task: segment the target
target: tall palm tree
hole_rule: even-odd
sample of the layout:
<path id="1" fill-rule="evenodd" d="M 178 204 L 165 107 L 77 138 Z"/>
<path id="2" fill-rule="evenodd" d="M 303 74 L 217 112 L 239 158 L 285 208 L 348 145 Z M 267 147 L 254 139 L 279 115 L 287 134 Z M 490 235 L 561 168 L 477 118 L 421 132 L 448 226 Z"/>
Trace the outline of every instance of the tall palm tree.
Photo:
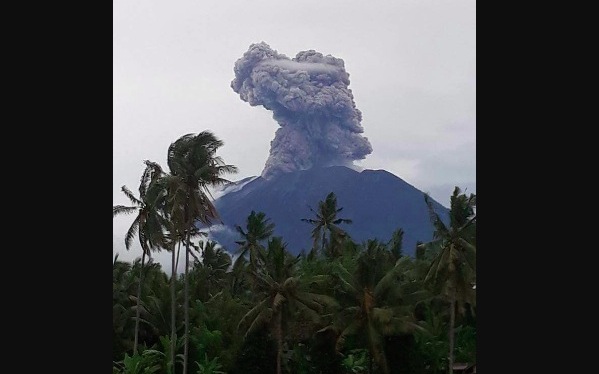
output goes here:
<path id="1" fill-rule="evenodd" d="M 170 290 L 171 305 L 170 316 L 170 328 L 171 330 L 169 356 L 170 370 L 175 370 L 176 360 L 177 343 L 179 340 L 177 337 L 176 312 L 177 302 L 176 292 L 177 272 L 178 255 L 184 236 L 184 234 L 177 225 L 173 217 L 176 212 L 172 202 L 172 197 L 173 193 L 178 187 L 178 180 L 165 172 L 149 186 L 147 193 L 147 199 L 153 202 L 160 212 L 165 221 L 164 246 L 167 250 L 171 252 L 171 267 Z"/>
<path id="2" fill-rule="evenodd" d="M 124 185 L 121 189 L 133 205 L 129 206 L 117 205 L 113 207 L 113 217 L 119 215 L 137 213 L 136 217 L 127 232 L 125 238 L 125 245 L 127 250 L 129 250 L 136 232 L 142 249 L 142 258 L 139 276 L 137 295 L 136 310 L 135 334 L 133 352 L 137 354 L 139 330 L 140 308 L 140 303 L 143 280 L 143 275 L 146 255 L 151 256 L 150 249 L 160 249 L 163 245 L 163 231 L 164 221 L 153 202 L 147 198 L 148 189 L 151 184 L 162 175 L 162 170 L 159 165 L 146 159 L 144 162 L 146 166 L 142 175 L 139 187 L 139 198 L 135 197 L 133 193 Z"/>
<path id="3" fill-rule="evenodd" d="M 319 240 L 321 244 L 320 249 L 321 253 L 325 253 L 326 244 L 329 243 L 329 255 L 337 258 L 340 254 L 340 250 L 343 240 L 348 235 L 338 225 L 342 223 L 351 224 L 353 220 L 342 218 L 337 218 L 338 213 L 344 208 L 337 208 L 337 196 L 332 192 L 326 196 L 325 201 L 320 201 L 317 211 L 310 207 L 309 208 L 315 215 L 316 219 L 301 219 L 301 221 L 312 224 L 314 227 L 312 231 L 313 245 L 310 257 L 313 257 L 318 252 L 319 246 Z"/>
<path id="4" fill-rule="evenodd" d="M 177 300 L 176 295 L 177 267 L 175 259 L 175 246 L 177 245 L 177 241 L 173 239 L 170 244 L 171 258 L 171 274 L 170 285 L 171 307 L 171 337 L 170 341 L 171 345 L 170 352 L 171 357 L 170 358 L 173 373 L 176 372 L 175 365 L 176 367 L 176 347 L 178 339 L 177 338 L 176 313 Z M 182 242 L 178 241 L 179 250 Z M 174 229 L 171 229 L 171 233 L 175 231 Z M 176 233 L 172 235 L 176 237 Z"/>
<path id="5" fill-rule="evenodd" d="M 236 261 L 237 263 L 249 253 L 250 267 L 250 271 L 256 271 L 258 267 L 258 261 L 264 261 L 264 247 L 262 243 L 270 238 L 273 234 L 275 225 L 266 216 L 264 212 L 259 212 L 251 211 L 250 215 L 247 217 L 246 232 L 240 225 L 235 225 L 235 228 L 242 238 L 242 240 L 235 242 L 240 245 L 239 252 L 239 256 Z"/>
<path id="6" fill-rule="evenodd" d="M 176 290 L 178 275 L 177 271 L 178 257 L 184 236 L 175 223 L 171 215 L 170 191 L 172 187 L 173 181 L 169 174 L 165 174 L 152 185 L 149 192 L 153 199 L 160 208 L 166 222 L 165 235 L 165 247 L 171 254 L 171 274 L 169 284 L 170 297 L 171 301 L 170 306 L 170 339 L 168 339 L 170 344 L 168 364 L 168 368 L 169 372 L 176 372 L 177 356 L 177 345 L 180 340 L 177 334 L 177 294 Z"/>
<path id="7" fill-rule="evenodd" d="M 357 336 L 364 339 L 369 352 L 369 370 L 371 373 L 374 360 L 384 373 L 388 373 L 388 367 L 384 352 L 383 337 L 394 334 L 411 332 L 420 328 L 413 315 L 414 305 L 424 296 L 421 291 L 421 286 L 412 275 L 412 266 L 411 259 L 407 257 L 400 258 L 390 270 L 386 264 L 391 263 L 392 254 L 386 250 L 385 245 L 375 240 L 369 240 L 364 244 L 365 250 L 358 258 L 356 268 L 351 271 L 339 261 L 334 264 L 332 276 L 334 281 L 336 293 L 335 297 L 342 305 L 342 310 L 336 314 L 337 318 L 332 325 L 319 331 L 333 330 L 337 335 L 336 350 L 341 351 L 348 336 Z"/>
<path id="8" fill-rule="evenodd" d="M 449 221 L 448 226 L 434 210 L 429 194 L 424 195 L 434 229 L 433 241 L 420 245 L 426 251 L 430 251 L 436 254 L 430 265 L 424 281 L 429 285 L 443 298 L 449 302 L 450 319 L 449 324 L 449 373 L 453 374 L 455 325 L 456 307 L 462 308 L 465 303 L 475 304 L 475 290 L 472 285 L 476 282 L 476 194 L 466 195 L 456 186 L 450 199 Z"/>
<path id="9" fill-rule="evenodd" d="M 216 155 L 217 150 L 225 144 L 209 131 L 204 131 L 198 134 L 188 134 L 181 137 L 171 144 L 168 150 L 167 161 L 170 171 L 169 180 L 169 214 L 179 233 L 183 234 L 185 244 L 184 311 L 185 324 L 183 373 L 187 373 L 188 359 L 189 309 L 189 288 L 188 281 L 189 259 L 192 234 L 197 233 L 197 222 L 205 226 L 211 225 L 218 217 L 216 209 L 211 201 L 209 187 L 220 186 L 231 182 L 221 176 L 225 174 L 237 172 L 237 167 L 225 164 L 221 157 Z"/>
<path id="10" fill-rule="evenodd" d="M 328 296 L 310 292 L 305 289 L 302 279 L 295 274 L 296 267 L 299 257 L 293 258 L 286 249 L 281 237 L 274 237 L 269 240 L 267 250 L 264 267 L 255 271 L 257 303 L 248 313 L 244 315 L 238 325 L 239 328 L 246 328 L 245 338 L 265 325 L 270 327 L 277 346 L 276 365 L 277 374 L 281 374 L 282 366 L 283 331 L 284 321 L 289 315 L 290 310 L 298 310 L 315 320 L 319 319 L 319 313 L 328 307 L 332 308 L 336 306 L 334 299 Z"/>

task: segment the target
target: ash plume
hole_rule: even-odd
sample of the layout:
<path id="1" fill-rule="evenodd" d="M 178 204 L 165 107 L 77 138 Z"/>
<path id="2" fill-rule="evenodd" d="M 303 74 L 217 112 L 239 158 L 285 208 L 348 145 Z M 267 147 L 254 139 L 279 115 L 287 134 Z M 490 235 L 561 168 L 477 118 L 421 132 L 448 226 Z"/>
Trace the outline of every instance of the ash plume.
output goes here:
<path id="1" fill-rule="evenodd" d="M 280 124 L 271 143 L 270 153 L 261 177 L 269 178 L 282 173 L 308 169 L 319 166 L 345 165 L 350 166 L 354 160 L 360 160 L 373 151 L 367 138 L 361 135 L 363 133 L 361 112 L 356 108 L 349 85 L 349 74 L 345 71 L 344 60 L 312 50 L 299 52 L 293 60 L 271 49 L 268 44 L 261 42 L 250 46 L 248 51 L 234 64 L 235 79 L 231 82 L 231 86 L 241 99 L 253 106 L 260 105 L 273 112 L 273 118 Z"/>

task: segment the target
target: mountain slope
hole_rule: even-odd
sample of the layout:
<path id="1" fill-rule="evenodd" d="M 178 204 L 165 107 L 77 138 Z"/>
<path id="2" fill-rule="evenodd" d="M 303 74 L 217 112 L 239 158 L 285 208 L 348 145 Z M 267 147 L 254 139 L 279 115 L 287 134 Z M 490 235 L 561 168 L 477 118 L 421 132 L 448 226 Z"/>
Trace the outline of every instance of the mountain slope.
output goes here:
<path id="1" fill-rule="evenodd" d="M 240 239 L 234 228 L 235 224 L 245 228 L 247 217 L 252 210 L 264 212 L 275 224 L 275 236 L 282 236 L 290 252 L 296 254 L 304 250 L 308 252 L 312 244 L 310 224 L 301 221 L 302 218 L 314 218 L 309 206 L 316 210 L 320 201 L 325 199 L 328 193 L 332 192 L 336 193 L 338 206 L 344 208 L 337 217 L 351 219 L 353 223 L 340 225 L 357 243 L 376 238 L 385 242 L 389 240 L 393 231 L 399 228 L 404 229 L 403 253 L 414 256 L 416 241 L 426 242 L 432 239 L 433 230 L 422 192 L 391 173 L 383 170 L 366 170 L 359 172 L 342 166 L 324 167 L 283 174 L 269 181 L 259 177 L 248 181 L 247 177 L 242 188 L 235 188 L 214 201 L 223 222 L 230 230 L 212 230 L 212 237 L 220 243 L 231 253 L 236 253 L 237 247 L 234 241 Z M 448 210 L 434 201 L 435 210 L 442 216 L 446 216 Z"/>

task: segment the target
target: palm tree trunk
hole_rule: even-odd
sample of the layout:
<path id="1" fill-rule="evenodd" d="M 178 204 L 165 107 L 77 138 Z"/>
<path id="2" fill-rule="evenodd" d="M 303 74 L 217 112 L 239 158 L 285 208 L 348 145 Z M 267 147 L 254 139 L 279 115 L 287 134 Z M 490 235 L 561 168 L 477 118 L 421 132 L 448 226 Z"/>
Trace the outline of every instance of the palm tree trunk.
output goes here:
<path id="1" fill-rule="evenodd" d="M 455 317 L 456 291 L 454 287 L 452 294 L 450 304 L 450 315 L 449 338 L 449 374 L 453 374 L 454 352 L 454 331 Z"/>
<path id="2" fill-rule="evenodd" d="M 140 304 L 141 294 L 143 279 L 143 267 L 144 269 L 146 250 L 142 247 L 142 259 L 139 278 L 137 294 L 136 309 L 136 318 L 134 334 L 135 334 L 134 340 L 133 355 L 137 354 L 138 341 L 139 331 L 140 309 Z"/>
<path id="3" fill-rule="evenodd" d="M 179 247 L 177 251 L 177 255 L 175 264 L 175 268 L 178 269 L 179 258 L 180 250 L 180 244 Z"/>
<path id="4" fill-rule="evenodd" d="M 188 352 L 189 344 L 188 346 L 189 332 L 189 289 L 188 273 L 189 263 L 189 254 L 190 232 L 188 231 L 186 240 L 185 261 L 184 291 L 184 329 L 184 350 L 183 373 L 187 374 L 188 356 Z"/>
<path id="5" fill-rule="evenodd" d="M 176 338 L 176 295 L 175 291 L 176 275 L 176 264 L 175 260 L 176 256 L 175 251 L 173 245 L 172 252 L 172 263 L 171 286 L 171 357 L 170 357 L 172 372 L 173 374 L 175 371 L 176 345 L 177 336 Z M 179 243 L 179 250 L 180 248 L 180 241 Z"/>
<path id="6" fill-rule="evenodd" d="M 373 356 L 371 351 L 369 351 L 369 374 L 372 374 L 373 368 Z"/>
<path id="7" fill-rule="evenodd" d="M 275 333 L 277 345 L 277 355 L 276 360 L 277 370 L 277 374 L 282 374 L 282 344 L 283 346 L 282 337 L 282 313 L 280 309 L 277 313 L 276 322 Z"/>

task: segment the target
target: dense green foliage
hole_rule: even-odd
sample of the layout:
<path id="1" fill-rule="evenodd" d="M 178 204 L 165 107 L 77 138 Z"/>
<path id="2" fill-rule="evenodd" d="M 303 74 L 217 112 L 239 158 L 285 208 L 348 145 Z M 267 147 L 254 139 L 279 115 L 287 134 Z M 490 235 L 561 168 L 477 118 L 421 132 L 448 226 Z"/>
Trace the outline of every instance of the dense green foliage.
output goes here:
<path id="1" fill-rule="evenodd" d="M 450 371 L 449 362 L 476 362 L 476 240 L 476 195 L 465 196 L 457 187 L 452 196 L 449 222 L 444 222 L 431 208 L 431 218 L 436 228 L 434 241 L 419 245 L 416 258 L 404 257 L 401 249 L 402 229 L 388 235 L 392 238 L 387 244 L 372 240 L 357 244 L 337 224 L 344 223 L 361 224 L 357 218 L 353 222 L 336 216 L 341 211 L 334 193 L 324 197 L 311 219 L 298 217 L 298 225 L 312 224 L 314 246 L 308 255 L 291 256 L 283 237 L 273 237 L 274 223 L 261 212 L 252 212 L 245 227 L 236 227 L 239 237 L 238 248 L 224 248 L 198 234 L 189 222 L 199 222 L 206 226 L 219 217 L 204 188 L 213 181 L 222 182 L 217 168 L 233 169 L 214 156 L 214 150 L 222 144 L 211 135 L 195 146 L 214 145 L 208 154 L 194 151 L 194 136 L 186 136 L 171 148 L 170 173 L 165 173 L 153 163 L 146 163 L 140 199 L 125 190 L 135 207 L 115 207 L 119 212 L 136 213 L 135 229 L 126 238 L 128 247 L 136 231 L 144 251 L 134 263 L 113 260 L 113 373 L 161 373 L 182 374 L 187 367 L 187 373 L 444 373 Z M 186 261 L 185 273 L 172 276 L 151 260 L 149 249 L 172 251 L 174 259 L 177 242 L 184 245 Z M 239 255 L 234 262 L 230 252 Z"/>

